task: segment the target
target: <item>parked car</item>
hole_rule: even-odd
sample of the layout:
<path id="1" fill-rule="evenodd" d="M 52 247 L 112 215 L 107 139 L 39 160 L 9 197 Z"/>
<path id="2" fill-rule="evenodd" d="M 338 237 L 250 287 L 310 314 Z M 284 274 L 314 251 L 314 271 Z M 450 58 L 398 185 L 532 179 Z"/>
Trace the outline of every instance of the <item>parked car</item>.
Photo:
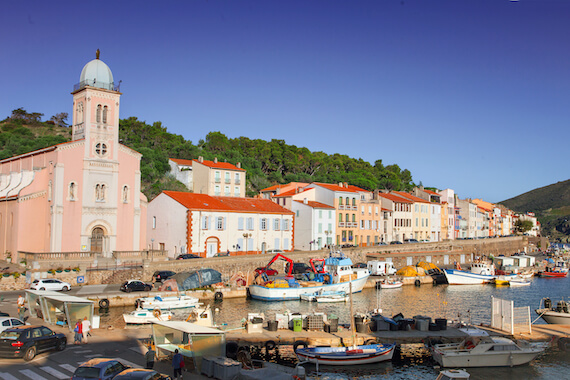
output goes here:
<path id="1" fill-rule="evenodd" d="M 404 243 L 419 243 L 417 239 L 406 239 L 405 238 Z"/>
<path id="2" fill-rule="evenodd" d="M 260 267 L 259 267 L 255 269 L 255 272 L 260 275 L 263 273 L 265 273 L 269 276 L 273 276 L 278 274 L 278 271 L 272 268 Z"/>
<path id="3" fill-rule="evenodd" d="M 398 244 L 404 244 L 402 242 L 398 241 L 391 241 L 390 243 L 391 245 Z"/>
<path id="4" fill-rule="evenodd" d="M 195 254 L 191 254 L 187 253 L 189 254 L 182 254 L 176 257 L 177 260 L 186 259 L 192 259 L 201 258 L 201 256 Z"/>
<path id="5" fill-rule="evenodd" d="M 345 244 L 341 245 L 341 248 L 352 248 L 357 246 L 352 244 L 346 243 L 348 244 Z"/>
<path id="6" fill-rule="evenodd" d="M 159 373 L 157 371 L 149 369 L 132 368 L 123 371 L 113 378 L 113 380 L 171 380 L 171 377 L 167 375 Z"/>
<path id="7" fill-rule="evenodd" d="M 271 254 L 283 253 L 285 252 L 279 249 L 270 249 L 266 251 L 266 253 Z"/>
<path id="8" fill-rule="evenodd" d="M 56 350 L 60 351 L 64 350 L 67 344 L 67 339 L 65 335 L 61 333 L 57 333 L 44 326 L 30 326 L 27 325 L 9 328 L 0 333 L 0 357 L 17 358 L 23 357 L 27 361 L 31 360 L 39 353 L 51 350 Z"/>
<path id="9" fill-rule="evenodd" d="M 153 278 L 155 282 L 161 282 L 171 277 L 176 274 L 176 272 L 170 271 L 157 271 L 153 273 Z"/>
<path id="10" fill-rule="evenodd" d="M 133 291 L 149 291 L 153 288 L 152 284 L 148 284 L 143 282 L 139 280 L 128 280 L 121 285 L 120 290 L 129 293 Z"/>
<path id="11" fill-rule="evenodd" d="M 30 289 L 37 290 L 68 291 L 71 289 L 71 285 L 69 283 L 56 279 L 36 279 L 31 283 Z"/>
<path id="12" fill-rule="evenodd" d="M 92 380 L 96 379 L 101 380 L 108 380 L 113 379 L 120 373 L 130 368 L 130 367 L 123 364 L 119 361 L 115 359 L 101 358 L 94 358 L 80 365 L 75 371 L 71 379 L 72 380 Z"/>
<path id="13" fill-rule="evenodd" d="M 22 326 L 26 323 L 17 318 L 9 317 L 0 317 L 0 332 L 1 332 L 12 327 Z"/>

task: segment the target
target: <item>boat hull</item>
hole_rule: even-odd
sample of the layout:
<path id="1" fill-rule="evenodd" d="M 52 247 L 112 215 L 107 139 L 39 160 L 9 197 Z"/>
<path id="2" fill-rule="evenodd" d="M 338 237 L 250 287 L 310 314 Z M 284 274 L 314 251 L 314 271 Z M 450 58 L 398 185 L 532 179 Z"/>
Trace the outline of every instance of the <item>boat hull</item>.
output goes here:
<path id="1" fill-rule="evenodd" d="M 402 282 L 390 283 L 382 283 L 381 281 L 380 286 L 380 288 L 383 289 L 390 289 L 401 288 L 403 284 Z"/>
<path id="2" fill-rule="evenodd" d="M 252 299 L 268 301 L 300 300 L 301 295 L 305 295 L 318 292 L 341 292 L 350 293 L 350 283 L 352 282 L 352 292 L 356 293 L 361 291 L 370 275 L 366 275 L 350 282 L 344 282 L 333 284 L 322 285 L 310 287 L 282 288 L 270 288 L 259 285 L 250 285 L 248 288 Z"/>
<path id="3" fill-rule="evenodd" d="M 466 285 L 487 284 L 493 282 L 496 276 L 492 275 L 478 274 L 459 270 L 451 269 L 444 269 L 444 273 L 447 279 L 447 282 L 451 285 Z"/>
<path id="4" fill-rule="evenodd" d="M 146 310 L 136 311 L 129 313 L 123 314 L 123 318 L 126 324 L 148 324 L 152 322 L 165 321 L 172 319 L 172 314 L 168 313 L 162 313 L 150 312 Z"/>
<path id="5" fill-rule="evenodd" d="M 540 277 L 544 277 L 559 278 L 567 277 L 568 273 L 569 272 L 538 272 L 538 276 Z"/>
<path id="6" fill-rule="evenodd" d="M 547 309 L 539 309 L 535 311 L 545 322 L 549 324 L 553 324 L 570 325 L 570 313 L 563 312 L 559 312 Z"/>
<path id="7" fill-rule="evenodd" d="M 137 301 L 139 302 L 140 308 L 148 310 L 153 310 L 157 309 L 164 310 L 180 309 L 185 308 L 191 308 L 196 307 L 202 305 L 197 301 L 200 301 L 196 298 L 187 296 L 180 296 L 178 297 L 175 296 L 171 297 L 165 297 L 158 299 L 157 297 L 153 297 L 139 298 Z"/>
<path id="8" fill-rule="evenodd" d="M 336 366 L 345 365 L 356 365 L 374 363 L 391 360 L 393 356 L 395 344 L 376 344 L 370 345 L 357 346 L 355 351 L 348 347 L 317 347 L 297 349 L 295 353 L 300 361 L 307 361 L 321 365 L 332 365 Z"/>
<path id="9" fill-rule="evenodd" d="M 519 352 L 505 351 L 505 353 L 479 354 L 475 355 L 465 354 L 442 354 L 435 349 L 433 352 L 433 358 L 443 367 L 509 367 L 527 364 L 539 355 L 542 351 Z"/>

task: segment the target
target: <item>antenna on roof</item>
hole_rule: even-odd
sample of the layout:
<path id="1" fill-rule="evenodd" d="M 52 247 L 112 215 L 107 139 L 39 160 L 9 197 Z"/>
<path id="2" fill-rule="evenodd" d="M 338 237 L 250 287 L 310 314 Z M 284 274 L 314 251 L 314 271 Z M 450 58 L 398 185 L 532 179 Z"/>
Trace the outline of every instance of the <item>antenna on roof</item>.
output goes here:
<path id="1" fill-rule="evenodd" d="M 96 59 L 99 60 L 100 55 L 100 51 L 98 48 L 96 51 Z"/>

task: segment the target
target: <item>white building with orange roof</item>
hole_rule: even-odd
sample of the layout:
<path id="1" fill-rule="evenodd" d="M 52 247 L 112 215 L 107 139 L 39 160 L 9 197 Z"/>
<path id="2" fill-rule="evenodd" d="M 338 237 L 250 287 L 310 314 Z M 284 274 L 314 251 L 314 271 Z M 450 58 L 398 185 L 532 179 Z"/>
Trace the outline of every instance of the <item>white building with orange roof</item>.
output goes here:
<path id="1" fill-rule="evenodd" d="M 392 212 L 392 222 L 393 226 L 392 231 L 392 236 L 390 236 L 388 242 L 397 241 L 402 242 L 407 239 L 413 238 L 413 228 L 412 224 L 413 216 L 413 206 L 414 202 L 408 199 L 392 193 L 380 193 L 378 194 L 381 199 L 382 207 Z"/>
<path id="2" fill-rule="evenodd" d="M 454 190 L 450 188 L 439 191 L 440 198 L 442 211 L 441 228 L 441 236 L 443 240 L 451 240 L 455 239 L 455 195 Z"/>
<path id="3" fill-rule="evenodd" d="M 354 245 L 358 246 L 361 244 L 359 208 L 361 197 L 364 198 L 369 192 L 361 188 L 345 183 L 333 184 L 319 183 L 315 182 L 308 185 L 305 189 L 315 189 L 315 200 L 325 204 L 334 206 L 336 211 L 335 234 L 334 245 Z"/>
<path id="4" fill-rule="evenodd" d="M 335 236 L 335 227 L 336 213 L 334 207 L 320 202 L 314 201 L 305 197 L 300 200 L 294 199 L 292 203 L 292 210 L 295 214 L 295 248 L 301 250 L 314 250 L 326 248 L 325 246 L 333 244 L 333 236 Z"/>
<path id="5" fill-rule="evenodd" d="M 185 185 L 190 190 L 198 194 L 206 194 L 214 196 L 245 197 L 245 180 L 246 170 L 241 168 L 239 161 L 236 165 L 225 162 L 220 162 L 216 157 L 213 161 L 205 160 L 202 156 L 192 160 L 169 158 L 169 164 L 171 168 L 170 174 Z"/>
<path id="6" fill-rule="evenodd" d="M 430 213 L 431 213 L 430 202 L 424 199 L 405 192 L 397 191 L 392 193 L 407 199 L 413 202 L 412 215 L 413 222 L 412 226 L 413 230 L 413 238 L 419 241 L 424 240 L 431 240 L 431 235 L 430 233 L 431 229 L 430 224 L 431 220 Z"/>
<path id="7" fill-rule="evenodd" d="M 296 182 L 291 182 L 287 184 L 277 184 L 261 190 L 260 193 L 261 198 L 268 199 L 272 199 L 273 196 L 281 194 L 286 192 L 295 191 L 297 192 L 307 186 L 310 183 Z"/>
<path id="8" fill-rule="evenodd" d="M 167 250 L 170 258 L 185 253 L 193 253 L 205 257 L 212 257 L 220 253 L 229 252 L 233 255 L 264 253 L 270 250 L 292 251 L 294 247 L 294 213 L 267 199 L 213 196 L 186 192 L 164 191 L 150 202 L 148 208 L 148 241 L 158 248 Z"/>

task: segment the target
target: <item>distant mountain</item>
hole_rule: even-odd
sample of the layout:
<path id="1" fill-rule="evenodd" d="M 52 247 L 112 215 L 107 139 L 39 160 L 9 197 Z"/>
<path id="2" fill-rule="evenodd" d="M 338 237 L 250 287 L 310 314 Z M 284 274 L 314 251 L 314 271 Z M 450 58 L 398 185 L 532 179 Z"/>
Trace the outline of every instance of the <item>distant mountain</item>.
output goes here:
<path id="1" fill-rule="evenodd" d="M 534 212 L 537 216 L 542 225 L 543 235 L 561 239 L 567 242 L 570 236 L 570 180 L 566 180 L 527 192 L 516 197 L 500 202 L 502 204 L 516 212 Z"/>

